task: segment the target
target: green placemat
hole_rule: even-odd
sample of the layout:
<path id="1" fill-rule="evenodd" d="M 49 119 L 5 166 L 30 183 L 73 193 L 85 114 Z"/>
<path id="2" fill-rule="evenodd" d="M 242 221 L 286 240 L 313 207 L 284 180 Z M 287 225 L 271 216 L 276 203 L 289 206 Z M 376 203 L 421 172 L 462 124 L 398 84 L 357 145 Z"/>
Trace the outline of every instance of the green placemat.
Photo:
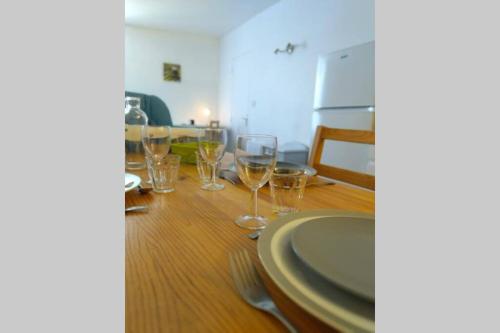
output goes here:
<path id="1" fill-rule="evenodd" d="M 171 150 L 172 154 L 180 155 L 181 157 L 181 162 L 184 163 L 192 164 L 196 164 L 196 157 L 195 153 L 198 149 L 198 143 L 196 142 L 189 142 L 185 143 L 172 143 L 171 146 Z"/>

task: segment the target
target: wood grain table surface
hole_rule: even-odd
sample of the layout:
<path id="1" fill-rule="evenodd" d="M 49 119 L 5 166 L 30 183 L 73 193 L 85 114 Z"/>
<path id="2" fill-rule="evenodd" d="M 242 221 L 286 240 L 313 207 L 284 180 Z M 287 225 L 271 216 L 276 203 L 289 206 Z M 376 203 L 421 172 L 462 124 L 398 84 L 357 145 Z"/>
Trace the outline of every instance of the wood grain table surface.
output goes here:
<path id="1" fill-rule="evenodd" d="M 148 204 L 148 213 L 128 213 L 125 218 L 126 234 L 126 333 L 190 332 L 288 332 L 273 316 L 249 306 L 238 294 L 229 271 L 228 254 L 233 251 L 245 248 L 249 253 L 276 304 L 290 321 L 302 332 L 336 332 L 287 298 L 266 274 L 258 259 L 255 241 L 244 236 L 251 231 L 239 227 L 233 222 L 237 216 L 248 212 L 250 205 L 250 191 L 243 184 L 233 185 L 224 180 L 217 180 L 225 185 L 225 190 L 214 192 L 201 190 L 195 166 L 182 164 L 175 192 L 163 194 L 152 193 L 141 194 L 135 189 L 125 194 L 125 206 Z M 304 210 L 332 208 L 370 213 L 374 213 L 375 192 L 338 184 L 307 187 L 299 209 Z M 272 220 L 276 218 L 272 215 L 270 194 L 267 186 L 259 190 L 259 212 Z M 146 170 L 133 173 L 147 180 Z"/>

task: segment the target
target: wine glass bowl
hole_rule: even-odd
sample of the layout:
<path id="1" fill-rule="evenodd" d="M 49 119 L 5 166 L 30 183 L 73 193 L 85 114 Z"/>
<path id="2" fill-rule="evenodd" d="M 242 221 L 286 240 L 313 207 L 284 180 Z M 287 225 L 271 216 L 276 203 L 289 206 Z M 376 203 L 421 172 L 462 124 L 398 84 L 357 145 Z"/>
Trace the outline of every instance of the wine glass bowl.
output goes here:
<path id="1" fill-rule="evenodd" d="M 244 184 L 252 190 L 261 188 L 269 180 L 272 173 L 272 168 L 270 167 L 274 161 L 273 159 L 267 156 L 261 156 L 250 155 L 246 156 L 242 156 L 236 157 L 236 166 L 238 175 Z"/>
<path id="2" fill-rule="evenodd" d="M 223 144 L 219 142 L 209 142 L 203 141 L 205 142 L 200 142 L 199 151 L 202 157 L 207 163 L 212 164 L 216 163 L 222 158 L 225 148 L 225 144 Z"/>
<path id="3" fill-rule="evenodd" d="M 155 162 L 167 156 L 170 149 L 171 141 L 171 128 L 168 126 L 158 125 L 156 126 L 152 125 L 147 126 L 143 127 L 142 132 L 142 140 L 143 144 L 146 154 L 150 156 Z"/>
<path id="4" fill-rule="evenodd" d="M 252 213 L 238 217 L 235 223 L 241 227 L 249 229 L 261 229 L 265 228 L 268 222 L 267 218 L 258 215 L 258 204 L 257 197 L 258 189 L 265 185 L 269 180 L 276 165 L 277 137 L 266 135 L 243 135 L 237 137 L 235 153 L 235 162 L 238 175 L 241 180 L 252 191 Z"/>
<path id="5" fill-rule="evenodd" d="M 211 167 L 211 181 L 202 185 L 202 189 L 212 191 L 216 191 L 224 189 L 224 185 L 216 183 L 216 171 L 217 165 L 222 158 L 227 144 L 227 133 L 225 129 L 219 128 L 208 128 L 199 130 L 198 137 L 198 151 L 203 160 L 207 162 Z"/>

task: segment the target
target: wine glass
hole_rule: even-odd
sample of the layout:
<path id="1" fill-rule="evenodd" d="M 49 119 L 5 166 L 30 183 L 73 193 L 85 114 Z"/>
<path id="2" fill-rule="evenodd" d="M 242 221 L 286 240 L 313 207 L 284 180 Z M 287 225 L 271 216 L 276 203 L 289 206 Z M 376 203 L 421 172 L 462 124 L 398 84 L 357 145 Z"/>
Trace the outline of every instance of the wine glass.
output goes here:
<path id="1" fill-rule="evenodd" d="M 227 142 L 227 133 L 225 129 L 219 128 L 208 128 L 199 130 L 198 135 L 198 151 L 201 156 L 211 167 L 211 181 L 201 187 L 203 190 L 216 191 L 224 189 L 224 185 L 216 183 L 216 173 L 217 165 L 223 156 Z"/>
<path id="2" fill-rule="evenodd" d="M 143 127 L 142 132 L 142 140 L 147 157 L 151 158 L 153 162 L 158 161 L 165 157 L 168 153 L 170 148 L 171 140 L 171 130 L 169 126 L 159 125 L 149 125 Z"/>
<path id="3" fill-rule="evenodd" d="M 237 137 L 235 155 L 235 160 L 238 176 L 246 186 L 250 188 L 252 194 L 251 198 L 253 210 L 250 214 L 238 217 L 235 223 L 241 227 L 249 229 L 261 229 L 265 228 L 268 222 L 267 218 L 258 215 L 258 209 L 257 192 L 270 178 L 276 165 L 277 137 L 266 135 L 243 135 Z"/>
<path id="4" fill-rule="evenodd" d="M 148 179 L 145 183 L 152 184 L 153 173 L 153 165 L 160 160 L 166 156 L 167 156 L 170 149 L 171 141 L 171 129 L 169 126 L 161 125 L 148 125 L 143 127 L 141 132 L 142 142 L 144 147 L 146 163 L 148 172 Z"/>

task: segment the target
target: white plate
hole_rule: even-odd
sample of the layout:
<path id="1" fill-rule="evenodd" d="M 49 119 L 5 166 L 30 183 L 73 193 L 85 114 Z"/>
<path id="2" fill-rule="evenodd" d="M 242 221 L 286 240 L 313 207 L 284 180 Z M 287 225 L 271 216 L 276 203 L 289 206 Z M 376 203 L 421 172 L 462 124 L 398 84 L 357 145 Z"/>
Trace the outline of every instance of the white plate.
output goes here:
<path id="1" fill-rule="evenodd" d="M 291 236 L 292 247 L 297 256 L 312 269 L 330 281 L 354 293 L 371 301 L 375 301 L 375 227 L 374 218 L 336 217 L 332 216 L 311 220 L 296 227 Z"/>
<path id="2" fill-rule="evenodd" d="M 127 187 L 125 187 L 125 192 L 127 192 L 139 186 L 141 182 L 141 178 L 133 174 L 127 173 L 125 173 L 125 185 L 131 182 L 133 183 L 131 186 Z"/>
<path id="3" fill-rule="evenodd" d="M 375 304 L 358 297 L 328 281 L 308 268 L 295 254 L 291 245 L 291 236 L 294 228 L 303 223 L 313 219 L 330 216 L 363 217 L 368 218 L 372 215 L 334 210 L 318 210 L 291 214 L 271 222 L 261 235 L 258 242 L 258 251 L 259 257 L 266 271 L 278 287 L 292 300 L 305 310 L 332 327 L 348 332 L 375 332 Z"/>

